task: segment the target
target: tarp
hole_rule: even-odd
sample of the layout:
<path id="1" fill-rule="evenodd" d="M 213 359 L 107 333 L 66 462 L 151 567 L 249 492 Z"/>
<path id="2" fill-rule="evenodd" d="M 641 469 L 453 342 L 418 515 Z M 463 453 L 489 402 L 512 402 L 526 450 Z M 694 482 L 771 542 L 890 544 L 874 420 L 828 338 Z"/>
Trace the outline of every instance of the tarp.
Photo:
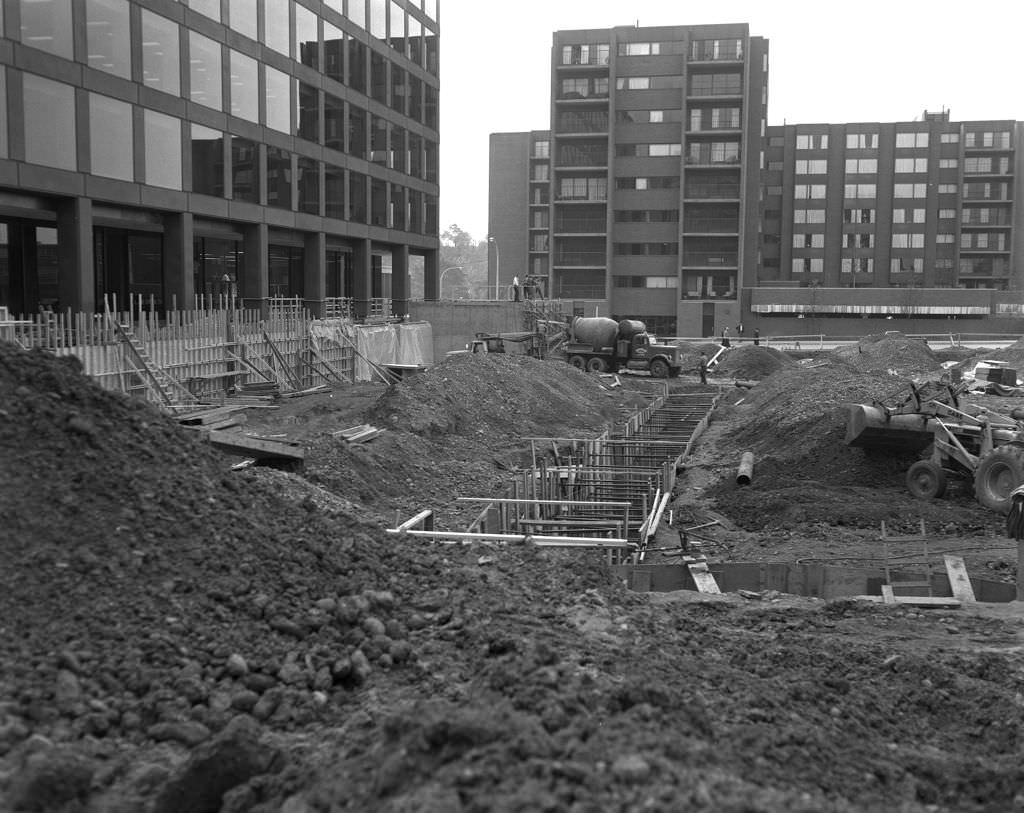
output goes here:
<path id="1" fill-rule="evenodd" d="M 426 322 L 381 324 L 377 325 L 356 325 L 343 320 L 330 319 L 312 322 L 311 333 L 317 337 L 355 348 L 356 354 L 354 368 L 356 381 L 380 380 L 372 370 L 368 360 L 378 365 L 392 364 L 426 366 L 434 364 L 432 326 Z"/>

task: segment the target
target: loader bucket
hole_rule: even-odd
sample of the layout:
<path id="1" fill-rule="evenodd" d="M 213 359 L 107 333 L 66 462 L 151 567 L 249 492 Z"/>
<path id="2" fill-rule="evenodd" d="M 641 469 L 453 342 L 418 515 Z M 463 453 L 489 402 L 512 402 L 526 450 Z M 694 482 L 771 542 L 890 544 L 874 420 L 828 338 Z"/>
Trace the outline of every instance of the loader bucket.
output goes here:
<path id="1" fill-rule="evenodd" d="M 887 415 L 884 410 L 874 406 L 862 404 L 848 404 L 846 440 L 847 445 L 869 449 L 882 450 L 899 453 L 906 452 L 921 452 L 934 441 L 933 426 L 927 415 L 918 414 L 901 414 Z"/>

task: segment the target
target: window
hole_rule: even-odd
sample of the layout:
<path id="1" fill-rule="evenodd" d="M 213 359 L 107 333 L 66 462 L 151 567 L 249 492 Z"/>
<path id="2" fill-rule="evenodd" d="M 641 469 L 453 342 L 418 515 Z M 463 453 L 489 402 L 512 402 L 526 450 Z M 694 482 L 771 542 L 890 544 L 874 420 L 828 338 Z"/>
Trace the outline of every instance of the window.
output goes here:
<path id="1" fill-rule="evenodd" d="M 69 60 L 74 58 L 72 12 L 72 0 L 21 0 L 20 6 L 21 20 L 21 41 L 24 45 L 43 50 L 55 55 Z"/>
<path id="2" fill-rule="evenodd" d="M 264 0 L 265 45 L 286 56 L 290 56 L 290 46 L 291 42 L 289 12 L 290 0 Z"/>
<path id="3" fill-rule="evenodd" d="M 826 195 L 826 185 L 822 184 L 799 184 L 794 187 L 794 197 L 797 199 L 824 199 Z"/>
<path id="4" fill-rule="evenodd" d="M 894 171 L 897 173 L 923 173 L 927 172 L 927 164 L 928 162 L 926 158 L 895 158 Z"/>
<path id="5" fill-rule="evenodd" d="M 345 58 L 344 53 L 345 33 L 325 20 L 323 24 L 323 71 L 324 75 L 340 83 L 344 83 L 344 76 Z"/>
<path id="6" fill-rule="evenodd" d="M 291 78 L 286 74 L 267 65 L 265 69 L 265 80 L 266 126 L 284 133 L 291 134 Z"/>
<path id="7" fill-rule="evenodd" d="M 543 158 L 545 159 L 550 157 L 550 141 L 546 140 L 534 142 L 532 157 L 537 158 Z"/>
<path id="8" fill-rule="evenodd" d="M 873 273 L 873 259 L 865 257 L 855 257 L 851 258 L 841 258 L 841 273 L 856 273 L 869 274 Z"/>
<path id="9" fill-rule="evenodd" d="M 231 161 L 232 195 L 234 200 L 243 201 L 256 204 L 260 203 L 260 190 L 259 151 L 258 146 L 255 142 L 236 136 L 231 136 Z"/>
<path id="10" fill-rule="evenodd" d="M 356 157 L 365 159 L 367 155 L 367 113 L 364 109 L 349 103 L 348 108 L 348 153 Z"/>
<path id="11" fill-rule="evenodd" d="M 366 223 L 368 216 L 368 203 L 367 199 L 368 187 L 366 174 L 350 171 L 348 188 L 349 214 L 350 220 L 360 223 Z"/>
<path id="12" fill-rule="evenodd" d="M 948 233 L 940 233 L 936 235 L 936 244 L 951 244 L 955 242 L 955 235 Z"/>
<path id="13" fill-rule="evenodd" d="M 796 174 L 827 174 L 827 160 L 797 160 L 795 163 L 795 170 Z"/>
<path id="14" fill-rule="evenodd" d="M 298 206 L 299 211 L 315 215 L 320 215 L 319 188 L 319 164 L 315 159 L 299 156 L 297 160 Z"/>
<path id="15" fill-rule="evenodd" d="M 315 143 L 320 143 L 319 100 L 319 92 L 316 87 L 299 82 L 297 97 L 297 135 L 302 138 Z"/>
<path id="16" fill-rule="evenodd" d="M 923 258 L 917 257 L 903 257 L 899 258 L 892 258 L 890 261 L 890 273 L 923 273 Z"/>
<path id="17" fill-rule="evenodd" d="M 844 187 L 844 198 L 849 199 L 855 199 L 860 198 L 871 199 L 875 198 L 877 194 L 876 189 L 876 184 L 846 184 Z"/>
<path id="18" fill-rule="evenodd" d="M 878 133 L 849 133 L 846 137 L 846 149 L 877 149 L 878 143 Z"/>
<path id="19" fill-rule="evenodd" d="M 939 194 L 958 194 L 958 188 L 957 184 L 939 184 L 937 190 Z"/>
<path id="20" fill-rule="evenodd" d="M 365 3 L 361 0 L 356 0 L 356 2 L 349 2 L 347 9 L 347 18 L 360 28 L 366 28 Z M 333 2 L 341 3 L 342 0 L 328 0 L 329 5 Z"/>
<path id="21" fill-rule="evenodd" d="M 650 77 L 621 77 L 616 80 L 616 90 L 634 90 L 649 89 L 651 85 L 651 81 Z"/>
<path id="22" fill-rule="evenodd" d="M 345 214 L 344 169 L 326 163 L 324 167 L 325 211 L 325 217 L 344 219 Z"/>
<path id="23" fill-rule="evenodd" d="M 860 159 L 846 159 L 845 164 L 845 170 L 846 174 L 873 174 L 877 173 L 877 159 L 873 158 L 862 158 Z"/>
<path id="24" fill-rule="evenodd" d="M 895 146 L 898 148 L 923 148 L 928 146 L 928 132 L 898 132 L 896 135 L 896 142 Z"/>
<path id="25" fill-rule="evenodd" d="M 35 102 L 24 106 L 24 120 L 25 160 L 30 163 L 68 170 L 77 169 L 75 113 L 75 88 L 29 73 L 23 73 L 24 97 Z"/>
<path id="26" fill-rule="evenodd" d="M 319 68 L 319 42 L 318 19 L 317 15 L 300 4 L 295 2 L 295 59 L 301 63 L 315 69 Z"/>
<path id="27" fill-rule="evenodd" d="M 940 136 L 940 142 L 944 144 L 952 144 L 959 143 L 960 139 L 959 133 L 942 133 Z"/>
<path id="28" fill-rule="evenodd" d="M 867 224 L 876 222 L 876 210 L 872 208 L 848 208 L 844 210 L 844 222 L 849 223 L 856 223 Z"/>
<path id="29" fill-rule="evenodd" d="M 192 192 L 220 197 L 224 195 L 224 157 L 223 153 L 224 137 L 222 132 L 196 124 L 191 124 Z"/>
<path id="30" fill-rule="evenodd" d="M 792 261 L 792 271 L 794 274 L 815 273 L 822 273 L 824 269 L 824 258 L 794 258 Z"/>
<path id="31" fill-rule="evenodd" d="M 967 157 L 964 161 L 964 174 L 983 174 L 992 172 L 993 162 L 991 157 Z"/>
<path id="32" fill-rule="evenodd" d="M 561 65 L 608 65 L 611 46 L 607 43 L 599 43 L 597 44 L 580 44 L 563 46 L 561 54 Z M 619 50 L 621 55 L 623 47 L 620 43 Z"/>
<path id="33" fill-rule="evenodd" d="M 288 210 L 292 209 L 292 157 L 290 152 L 276 147 L 267 146 L 267 205 Z"/>
<path id="34" fill-rule="evenodd" d="M 939 169 L 957 169 L 959 164 L 958 159 L 953 158 L 951 159 L 939 159 Z"/>
<path id="35" fill-rule="evenodd" d="M 344 151 L 345 124 L 344 117 L 344 104 L 342 100 L 330 94 L 324 93 L 324 146 L 340 151 Z"/>
<path id="36" fill-rule="evenodd" d="M 938 209 L 938 215 L 939 219 L 956 219 L 956 209 Z"/>
<path id="37" fill-rule="evenodd" d="M 90 92 L 89 97 L 90 159 L 91 174 L 128 181 L 134 180 L 132 109 L 130 104 Z"/>
<path id="38" fill-rule="evenodd" d="M 924 223 L 926 219 L 926 211 L 922 208 L 906 209 L 898 208 L 893 210 L 893 223 Z"/>
<path id="39" fill-rule="evenodd" d="M 815 149 L 827 149 L 828 145 L 828 134 L 812 135 L 803 134 L 805 135 L 797 135 L 796 140 L 796 149 L 800 150 Z"/>
<path id="40" fill-rule="evenodd" d="M 617 156 L 656 157 L 677 156 L 681 154 L 681 145 L 677 143 L 671 144 L 619 144 L 615 147 Z"/>
<path id="41" fill-rule="evenodd" d="M 235 51 L 231 51 L 229 56 L 230 76 L 230 103 L 232 115 L 254 123 L 259 123 L 259 98 L 258 65 L 256 60 Z"/>
<path id="42" fill-rule="evenodd" d="M 924 234 L 916 232 L 910 232 L 906 233 L 893 233 L 891 244 L 892 248 L 924 248 Z"/>
<path id="43" fill-rule="evenodd" d="M 257 17 L 257 6 L 258 0 L 229 0 L 229 24 L 233 30 L 253 40 L 258 40 Z"/>
<path id="44" fill-rule="evenodd" d="M 127 79 L 131 79 L 131 38 L 129 34 L 129 8 L 127 0 L 89 0 L 86 4 L 86 25 L 88 60 L 89 66 Z"/>
<path id="45" fill-rule="evenodd" d="M 141 27 L 143 74 L 143 81 L 145 85 L 175 96 L 180 94 L 180 85 L 179 35 L 177 24 L 166 18 L 143 9 L 141 13 Z"/>
<path id="46" fill-rule="evenodd" d="M 659 256 L 674 255 L 678 254 L 678 244 L 674 242 L 628 243 L 623 243 L 617 242 L 613 244 L 613 253 L 618 256 Z"/>
<path id="47" fill-rule="evenodd" d="M 221 18 L 220 0 L 188 0 L 188 5 L 194 10 L 219 22 Z"/>
<path id="48" fill-rule="evenodd" d="M 824 248 L 824 234 L 818 233 L 794 233 L 793 238 L 793 248 Z"/>
<path id="49" fill-rule="evenodd" d="M 192 101 L 217 110 L 222 110 L 222 88 L 221 45 L 213 40 L 191 31 L 189 37 L 190 59 L 190 97 Z"/>
<path id="50" fill-rule="evenodd" d="M 843 236 L 843 247 L 851 249 L 870 248 L 874 248 L 874 234 L 870 233 L 845 233 Z"/>
<path id="51" fill-rule="evenodd" d="M 794 212 L 794 223 L 798 224 L 807 223 L 825 223 L 825 209 L 796 209 Z"/>
<path id="52" fill-rule="evenodd" d="M 899 198 L 925 198 L 927 195 L 927 184 L 919 183 L 921 184 L 894 184 L 894 197 Z"/>
<path id="53" fill-rule="evenodd" d="M 6 86 L 6 72 L 3 66 L 0 66 L 0 111 L 7 111 Z M 0 158 L 6 158 L 8 155 L 8 135 L 6 122 L 0 125 Z"/>
<path id="54" fill-rule="evenodd" d="M 182 161 L 181 124 L 178 119 L 147 109 L 144 114 L 145 181 L 148 185 L 180 190 L 182 186 Z"/>
<path id="55" fill-rule="evenodd" d="M 354 38 L 347 39 L 348 86 L 361 93 L 365 93 L 367 88 L 367 72 L 366 68 L 367 52 L 367 45 Z"/>

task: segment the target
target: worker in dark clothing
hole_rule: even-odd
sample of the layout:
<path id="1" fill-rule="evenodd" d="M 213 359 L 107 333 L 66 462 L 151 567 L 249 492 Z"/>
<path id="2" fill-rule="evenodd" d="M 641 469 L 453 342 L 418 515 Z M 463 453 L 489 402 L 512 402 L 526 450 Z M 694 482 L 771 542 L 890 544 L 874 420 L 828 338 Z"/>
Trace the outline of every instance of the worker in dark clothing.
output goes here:
<path id="1" fill-rule="evenodd" d="M 702 385 L 707 385 L 707 379 L 708 359 L 705 353 L 701 353 L 699 363 L 699 371 L 700 381 Z"/>
<path id="2" fill-rule="evenodd" d="M 755 346 L 759 346 L 759 340 L 760 338 L 759 329 L 755 327 L 753 334 L 753 341 Z"/>
<path id="3" fill-rule="evenodd" d="M 728 348 L 732 345 L 729 336 L 729 328 L 725 327 L 722 332 L 722 338 L 721 342 L 722 346 Z"/>

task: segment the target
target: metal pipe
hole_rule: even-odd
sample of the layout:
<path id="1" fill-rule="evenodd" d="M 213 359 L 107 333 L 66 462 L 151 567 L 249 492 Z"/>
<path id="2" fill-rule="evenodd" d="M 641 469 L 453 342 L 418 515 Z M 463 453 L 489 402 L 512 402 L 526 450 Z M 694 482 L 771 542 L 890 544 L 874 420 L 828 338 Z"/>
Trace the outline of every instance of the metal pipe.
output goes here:
<path id="1" fill-rule="evenodd" d="M 561 547 L 582 547 L 615 548 L 631 547 L 635 544 L 624 538 L 609 538 L 550 536 L 538 536 L 519 534 L 441 531 L 403 530 L 396 529 L 385 529 L 386 534 L 422 537 L 452 544 L 470 544 L 475 540 L 483 542 L 531 542 L 538 546 Z"/>
<path id="2" fill-rule="evenodd" d="M 736 479 L 737 485 L 749 485 L 751 481 L 752 477 L 754 461 L 754 456 L 752 452 L 746 452 L 742 455 Z"/>

